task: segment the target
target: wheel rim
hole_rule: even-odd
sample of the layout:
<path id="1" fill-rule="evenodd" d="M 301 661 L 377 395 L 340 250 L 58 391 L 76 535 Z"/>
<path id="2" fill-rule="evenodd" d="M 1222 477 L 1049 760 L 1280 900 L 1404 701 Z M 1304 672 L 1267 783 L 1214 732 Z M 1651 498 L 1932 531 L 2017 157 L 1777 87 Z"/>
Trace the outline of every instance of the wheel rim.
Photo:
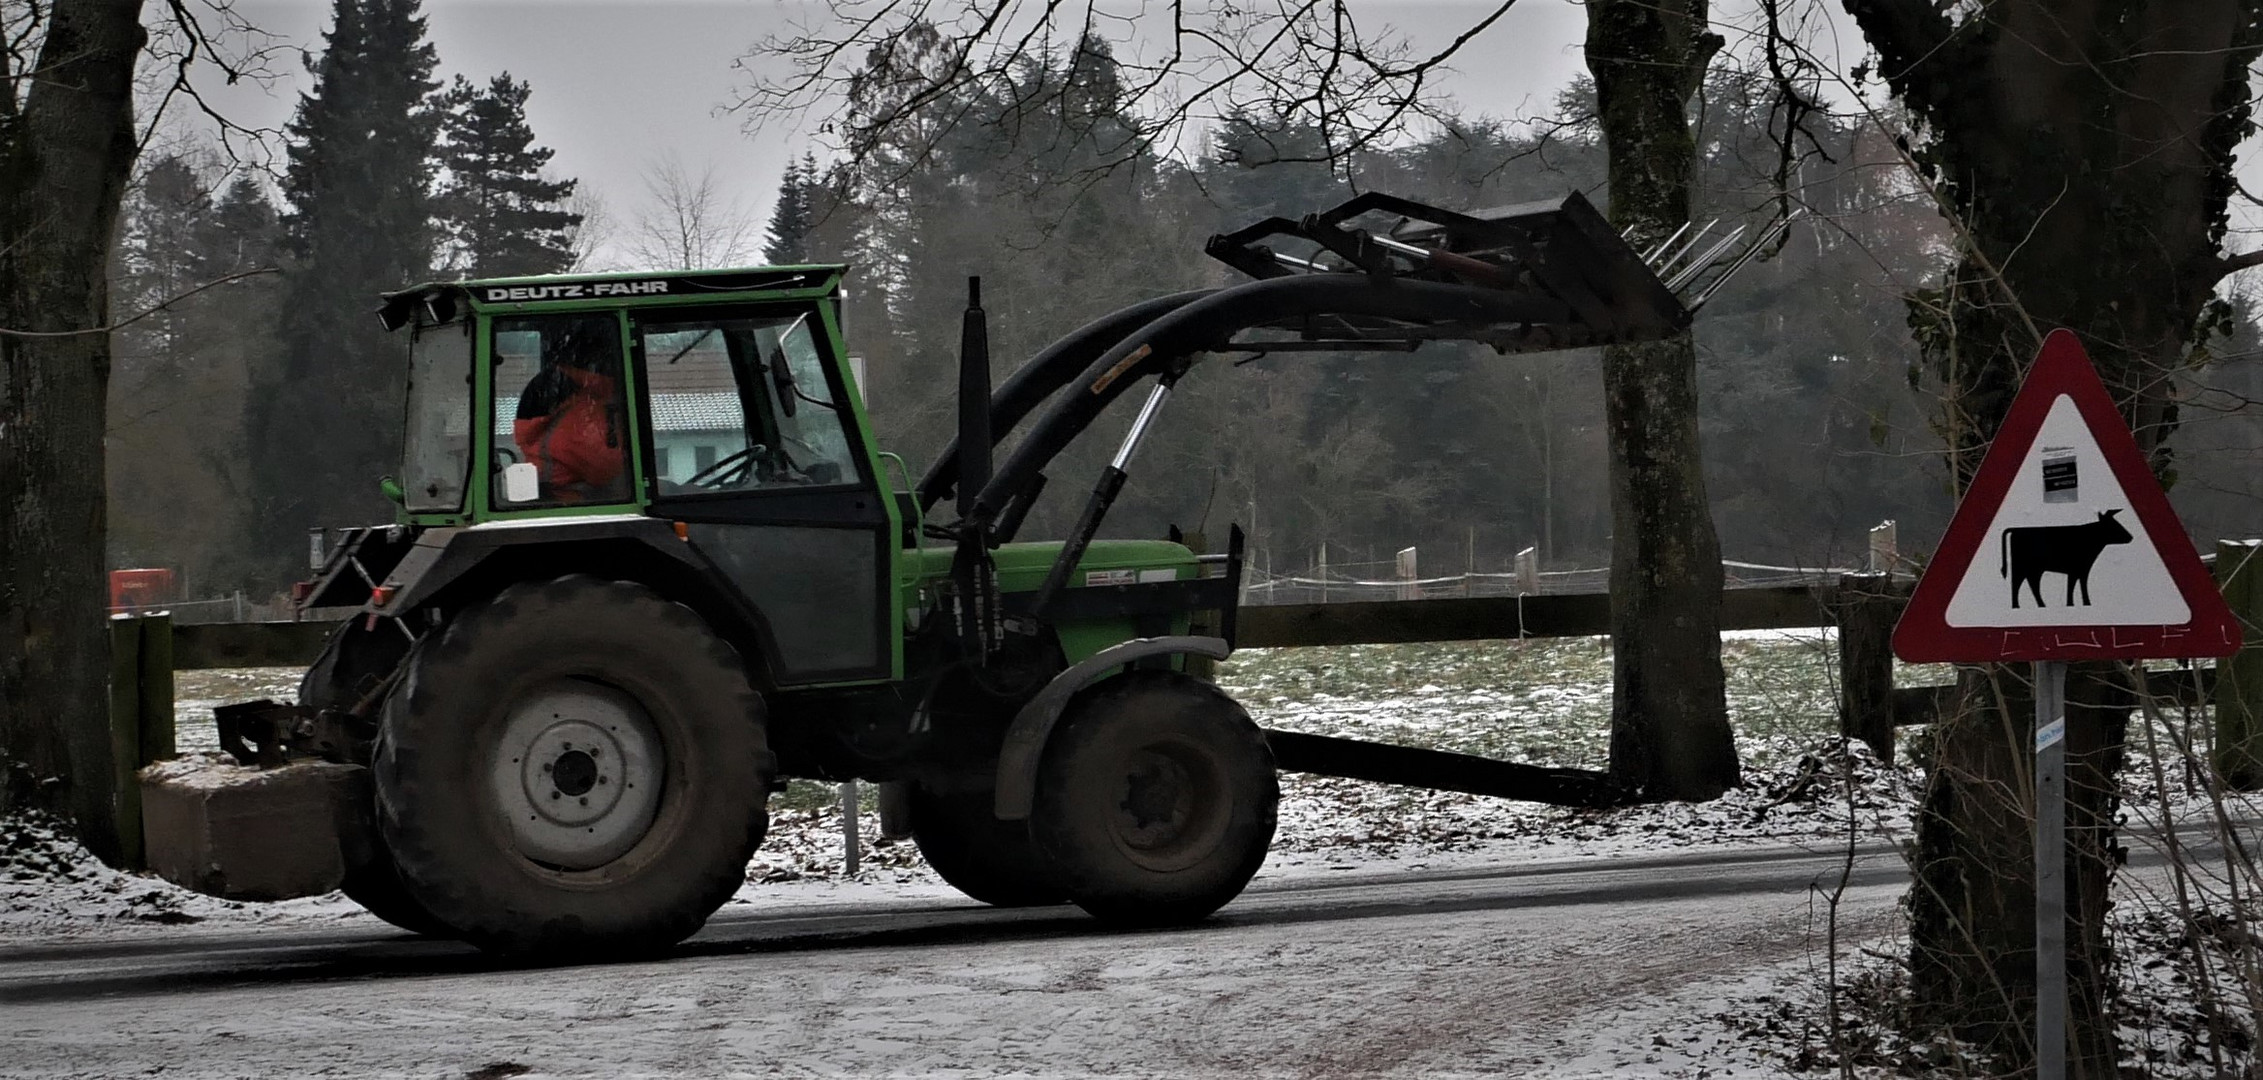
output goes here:
<path id="1" fill-rule="evenodd" d="M 1175 872 L 1201 863 L 1220 843 L 1230 822 L 1231 806 L 1222 773 L 1210 756 L 1190 743 L 1174 740 L 1147 744 L 1126 755 L 1111 792 L 1108 818 L 1111 837 L 1120 852 L 1137 865 L 1156 872 Z"/>
<path id="2" fill-rule="evenodd" d="M 612 688 L 582 680 L 563 680 L 540 687 L 510 708 L 490 772 L 490 792 L 508 824 L 515 849 L 527 859 L 550 868 L 573 871 L 593 869 L 618 859 L 645 837 L 657 815 L 664 778 L 664 749 L 657 727 L 633 697 Z"/>

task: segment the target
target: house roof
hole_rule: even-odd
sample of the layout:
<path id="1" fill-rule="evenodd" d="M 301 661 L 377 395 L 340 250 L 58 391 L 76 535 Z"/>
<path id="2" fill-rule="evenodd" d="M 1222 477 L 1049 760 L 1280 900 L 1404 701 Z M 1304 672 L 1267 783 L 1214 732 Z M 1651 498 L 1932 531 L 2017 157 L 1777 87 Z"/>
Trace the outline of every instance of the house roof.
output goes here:
<path id="1" fill-rule="evenodd" d="M 653 427 L 656 432 L 731 431 L 743 429 L 744 419 L 736 393 L 709 392 L 681 394 L 654 394 L 650 400 Z M 511 433 L 518 402 L 517 396 L 500 396 L 496 399 L 494 435 L 507 438 Z"/>

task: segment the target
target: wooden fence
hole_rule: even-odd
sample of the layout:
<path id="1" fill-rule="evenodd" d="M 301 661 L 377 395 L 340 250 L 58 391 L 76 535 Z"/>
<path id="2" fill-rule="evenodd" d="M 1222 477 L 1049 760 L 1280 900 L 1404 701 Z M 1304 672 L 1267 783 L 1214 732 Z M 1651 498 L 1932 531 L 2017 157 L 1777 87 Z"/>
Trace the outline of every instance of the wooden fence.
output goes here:
<path id="1" fill-rule="evenodd" d="M 1853 574 L 1830 585 L 1733 589 L 1723 592 L 1722 631 L 1836 627 L 1841 730 L 1868 743 L 1884 760 L 1893 757 L 1893 727 L 1932 722 L 1953 688 L 1942 686 L 1894 688 L 1890 631 L 1906 603 L 1909 582 L 1881 574 Z M 1608 635 L 1610 607 L 1606 593 L 1243 607 L 1239 613 L 1238 644 L 1245 647 L 1284 647 Z"/>

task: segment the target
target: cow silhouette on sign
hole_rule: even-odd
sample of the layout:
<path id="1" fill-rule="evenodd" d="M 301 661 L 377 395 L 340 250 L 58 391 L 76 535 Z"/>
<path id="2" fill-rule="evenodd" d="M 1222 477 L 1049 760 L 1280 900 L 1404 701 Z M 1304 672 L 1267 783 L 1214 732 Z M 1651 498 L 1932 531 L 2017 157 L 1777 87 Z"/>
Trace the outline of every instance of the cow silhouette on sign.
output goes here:
<path id="1" fill-rule="evenodd" d="M 2092 604 L 2087 580 L 2095 562 L 2105 546 L 2130 543 L 2133 535 L 2115 517 L 2119 509 L 2100 512 L 2096 520 L 2081 525 L 2005 528 L 2000 539 L 2000 576 L 2010 577 L 2012 608 L 2020 608 L 2019 591 L 2026 584 L 2038 608 L 2044 607 L 2039 582 L 2044 573 L 2061 573 L 2067 577 L 2066 606 L 2073 606 L 2078 586 L 2084 607 Z"/>

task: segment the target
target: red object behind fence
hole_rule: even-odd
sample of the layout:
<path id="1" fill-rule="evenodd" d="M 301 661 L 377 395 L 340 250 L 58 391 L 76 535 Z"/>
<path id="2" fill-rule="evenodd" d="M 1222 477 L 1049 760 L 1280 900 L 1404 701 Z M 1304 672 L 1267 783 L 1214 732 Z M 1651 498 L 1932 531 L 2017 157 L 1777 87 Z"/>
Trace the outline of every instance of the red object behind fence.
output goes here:
<path id="1" fill-rule="evenodd" d="M 176 601 L 174 570 L 163 568 L 147 569 L 123 569 L 110 571 L 110 609 L 115 612 L 160 607 Z"/>

